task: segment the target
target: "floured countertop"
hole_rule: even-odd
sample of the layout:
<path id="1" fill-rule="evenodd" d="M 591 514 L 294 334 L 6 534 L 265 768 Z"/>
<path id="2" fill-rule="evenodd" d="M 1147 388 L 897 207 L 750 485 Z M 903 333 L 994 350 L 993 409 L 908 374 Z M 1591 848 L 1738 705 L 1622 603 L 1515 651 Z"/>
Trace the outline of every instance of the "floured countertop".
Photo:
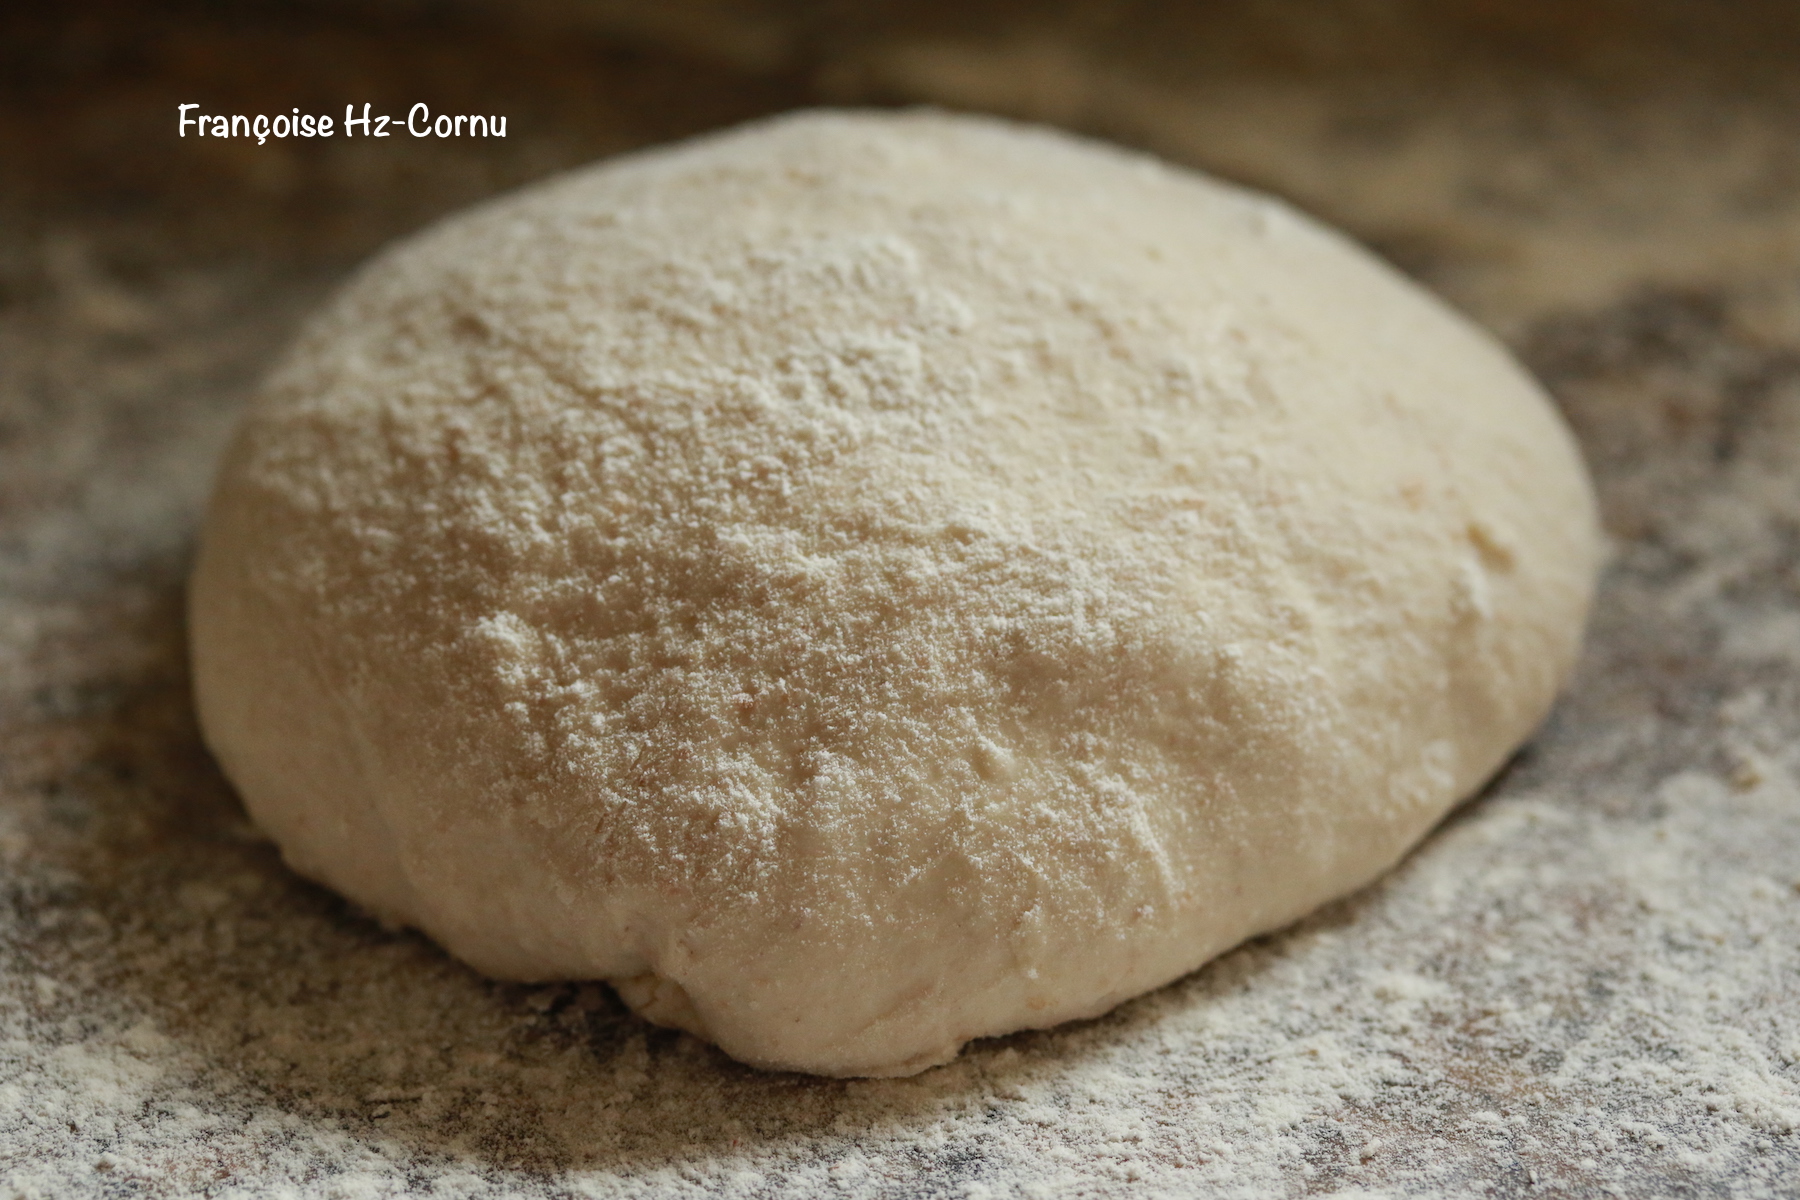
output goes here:
<path id="1" fill-rule="evenodd" d="M 1231 19 L 1182 7 L 1069 2 L 1032 15 L 985 3 L 862 10 L 721 0 L 660 6 L 540 0 L 507 20 L 451 8 L 8 6 L 0 33 L 0 885 L 0 1196 L 377 1196 L 1800 1195 L 1800 97 L 1796 20 L 1779 6 L 1642 5 L 1635 19 L 1402 4 L 1246 6 Z M 643 1026 L 597 985 L 531 988 L 485 983 L 412 934 L 388 932 L 288 874 L 250 827 L 199 744 L 189 709 L 180 618 L 182 581 L 213 458 L 254 380 L 322 291 L 383 241 L 495 190 L 609 153 L 805 103 L 923 100 L 1058 121 L 1272 189 L 1360 236 L 1499 332 L 1546 380 L 1585 442 L 1615 545 L 1583 668 L 1549 725 L 1487 794 L 1466 806 L 1384 883 L 1093 1023 L 977 1044 L 954 1065 L 900 1081 L 831 1081 L 754 1073 L 690 1038 Z M 508 114 L 513 132 L 502 142 L 195 143 L 174 138 L 174 105 L 197 100 L 223 111 L 333 110 L 363 101 Z"/>

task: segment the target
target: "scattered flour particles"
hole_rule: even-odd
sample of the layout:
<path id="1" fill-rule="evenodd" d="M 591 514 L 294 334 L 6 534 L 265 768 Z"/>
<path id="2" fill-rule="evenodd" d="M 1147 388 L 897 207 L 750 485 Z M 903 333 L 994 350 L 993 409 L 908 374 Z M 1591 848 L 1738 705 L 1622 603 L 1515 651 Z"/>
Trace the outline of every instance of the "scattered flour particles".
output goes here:
<path id="1" fill-rule="evenodd" d="M 195 681 L 205 734 L 247 805 L 296 868 L 501 978 L 607 980 L 645 1018 L 698 1033 L 747 1063 L 837 1075 L 903 1075 L 952 1058 L 968 1039 L 1098 1014 L 1369 881 L 1495 770 L 1543 716 L 1572 661 L 1592 589 L 1598 538 L 1589 486 L 1570 437 L 1539 390 L 1491 340 L 1348 242 L 1274 202 L 1146 158 L 1044 130 L 942 114 L 807 113 L 600 165 L 480 206 L 385 253 L 329 306 L 270 380 L 225 458 L 190 595 Z"/>

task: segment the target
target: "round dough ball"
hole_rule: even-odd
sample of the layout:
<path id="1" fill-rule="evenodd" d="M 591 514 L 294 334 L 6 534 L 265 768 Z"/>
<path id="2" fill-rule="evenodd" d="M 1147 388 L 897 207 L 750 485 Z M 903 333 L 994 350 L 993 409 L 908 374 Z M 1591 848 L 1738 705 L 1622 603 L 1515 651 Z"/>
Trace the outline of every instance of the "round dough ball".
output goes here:
<path id="1" fill-rule="evenodd" d="M 1101 1013 L 1376 877 L 1499 766 L 1544 715 L 1575 654 L 1596 570 L 1595 506 L 1574 444 L 1545 397 L 1493 341 L 1365 253 L 1279 203 L 1143 157 L 1046 130 L 947 114 L 822 113 L 795 115 L 571 173 L 454 217 L 381 255 L 335 298 L 268 382 L 226 455 L 191 592 L 195 685 L 207 742 L 292 866 L 499 978 L 604 978 L 644 1017 L 689 1030 L 748 1063 L 836 1075 L 906 1074 L 952 1058 L 967 1040 Z"/>

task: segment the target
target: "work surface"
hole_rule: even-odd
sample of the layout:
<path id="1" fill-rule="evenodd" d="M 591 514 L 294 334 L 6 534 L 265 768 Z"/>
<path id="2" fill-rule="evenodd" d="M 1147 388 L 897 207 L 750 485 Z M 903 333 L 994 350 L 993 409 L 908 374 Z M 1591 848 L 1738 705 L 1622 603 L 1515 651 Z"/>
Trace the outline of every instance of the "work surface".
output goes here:
<path id="1" fill-rule="evenodd" d="M 1792 18 L 1771 7 L 1642 5 L 1642 25 L 1425 5 L 1285 6 L 1043 6 L 1030 25 L 983 4 L 864 11 L 735 3 L 639 6 L 543 2 L 508 17 L 349 9 L 10 5 L 0 20 L 0 965 L 0 1198 L 99 1195 L 1607 1195 L 1800 1195 L 1800 73 Z M 806 103 L 921 100 L 1056 121 L 1272 189 L 1350 230 L 1490 326 L 1542 376 L 1578 431 L 1597 477 L 1613 550 L 1579 676 L 1547 727 L 1510 768 L 1383 883 L 1095 1022 L 974 1045 L 956 1064 L 900 1081 L 834 1081 L 752 1072 L 690 1038 L 645 1027 L 598 985 L 527 988 L 486 983 L 413 934 L 385 930 L 284 870 L 213 768 L 193 728 L 184 661 L 181 588 L 212 464 L 236 411 L 310 305 L 379 243 L 495 190 L 615 151 Z M 228 112 L 330 111 L 359 102 L 508 115 L 506 141 L 181 141 L 177 102 Z"/>

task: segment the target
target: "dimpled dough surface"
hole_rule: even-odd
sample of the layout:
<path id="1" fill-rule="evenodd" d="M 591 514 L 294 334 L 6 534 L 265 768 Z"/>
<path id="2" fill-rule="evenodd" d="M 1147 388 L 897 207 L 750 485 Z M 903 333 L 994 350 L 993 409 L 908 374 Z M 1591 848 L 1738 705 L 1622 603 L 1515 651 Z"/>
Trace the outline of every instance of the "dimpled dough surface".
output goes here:
<path id="1" fill-rule="evenodd" d="M 317 319 L 266 385 L 223 464 L 190 597 L 196 685 L 205 734 L 247 805 L 296 868 L 502 978 L 605 978 L 646 1018 L 699 1033 L 747 1063 L 839 1075 L 905 1074 L 951 1058 L 967 1039 L 1098 1014 L 1370 880 L 1494 771 L 1543 716 L 1574 657 L 1598 554 L 1591 494 L 1573 442 L 1542 393 L 1487 337 L 1359 249 L 1278 203 L 1127 152 L 1041 130 L 940 114 L 808 113 L 569 173 L 455 217 L 380 255 Z"/>

